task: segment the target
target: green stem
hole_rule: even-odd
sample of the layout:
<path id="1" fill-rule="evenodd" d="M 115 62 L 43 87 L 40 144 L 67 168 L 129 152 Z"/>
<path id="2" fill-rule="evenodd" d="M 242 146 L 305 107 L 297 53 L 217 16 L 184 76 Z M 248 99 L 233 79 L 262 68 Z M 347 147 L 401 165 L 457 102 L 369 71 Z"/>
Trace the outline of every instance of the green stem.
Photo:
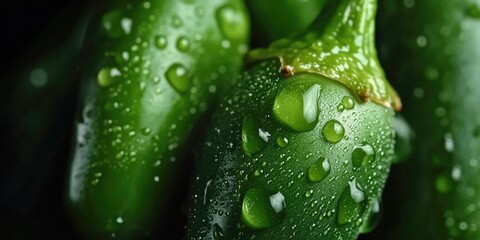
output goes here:
<path id="1" fill-rule="evenodd" d="M 376 0 L 344 0 L 329 2 L 324 11 L 306 32 L 295 37 L 283 39 L 275 42 L 267 49 L 261 49 L 253 50 L 249 55 L 249 61 L 256 61 L 274 57 L 279 58 L 282 64 L 281 70 L 284 75 L 289 76 L 302 72 L 316 73 L 338 81 L 352 89 L 363 102 L 372 101 L 397 110 L 401 110 L 401 102 L 396 92 L 387 81 L 378 60 L 374 39 L 374 29 L 376 9 Z"/>

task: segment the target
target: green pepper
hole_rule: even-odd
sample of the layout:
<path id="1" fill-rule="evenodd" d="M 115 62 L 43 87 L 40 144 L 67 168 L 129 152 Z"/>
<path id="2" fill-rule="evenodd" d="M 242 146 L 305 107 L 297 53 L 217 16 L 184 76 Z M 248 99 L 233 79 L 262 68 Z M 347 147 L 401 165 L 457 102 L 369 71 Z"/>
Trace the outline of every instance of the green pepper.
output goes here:
<path id="1" fill-rule="evenodd" d="M 480 110 L 477 106 L 480 96 L 480 50 L 478 46 L 480 39 L 480 0 L 453 1 L 423 0 L 421 1 L 387 1 L 382 5 L 379 43 L 382 50 L 381 58 L 386 67 L 387 73 L 394 83 L 398 84 L 398 90 L 404 98 L 405 107 L 404 116 L 415 132 L 414 146 L 411 158 L 392 172 L 403 180 L 392 182 L 391 186 L 398 195 L 385 203 L 385 215 L 393 216 L 385 221 L 391 234 L 399 239 L 480 239 L 480 214 L 478 210 L 480 197 L 479 165 L 480 145 Z"/>
<path id="2" fill-rule="evenodd" d="M 65 159 L 68 155 L 69 141 L 77 96 L 76 91 L 78 83 L 73 76 L 77 69 L 77 64 L 91 11 L 85 3 L 70 3 L 44 30 L 26 50 L 13 61 L 12 68 L 8 70 L 1 80 L 9 94 L 3 102 L 0 114 L 2 118 L 3 136 L 7 136 L 8 142 L 3 142 L 5 148 L 0 153 L 3 165 L 0 175 L 0 205 L 2 228 L 2 239 L 41 239 L 49 237 L 55 232 L 60 238 L 70 237 L 68 230 L 58 233 L 58 229 L 51 228 L 52 224 L 64 230 L 71 228 L 62 205 L 62 198 L 66 166 Z M 4 110 L 8 111 L 3 118 Z"/>
<path id="3" fill-rule="evenodd" d="M 240 68 L 242 55 L 246 52 L 249 27 L 249 22 L 243 3 L 237 0 L 179 1 L 174 0 L 154 1 L 125 1 L 105 1 L 98 3 L 95 21 L 90 26 L 85 58 L 79 74 L 82 82 L 81 96 L 75 128 L 75 134 L 66 194 L 68 207 L 82 234 L 90 238 L 102 238 L 113 237 L 130 239 L 148 235 L 155 220 L 166 221 L 172 217 L 164 215 L 170 207 L 169 202 L 180 190 L 176 177 L 188 137 L 199 116 L 207 110 L 218 93 L 229 86 Z"/>
<path id="4" fill-rule="evenodd" d="M 316 18 L 325 4 L 326 0 L 260 0 L 245 0 L 247 7 L 251 16 L 252 24 L 252 47 L 264 47 L 273 41 L 290 35 L 294 33 L 299 33 L 308 27 Z"/>
<path id="5" fill-rule="evenodd" d="M 375 221 L 382 190 L 388 174 L 394 151 L 393 110 L 401 107 L 400 100 L 385 78 L 378 62 L 373 40 L 376 0 L 343 0 L 329 2 L 310 29 L 297 37 L 284 39 L 275 42 L 267 49 L 252 50 L 247 57 L 254 66 L 244 73 L 234 89 L 221 100 L 219 111 L 215 113 L 207 134 L 194 184 L 191 200 L 190 218 L 187 230 L 187 239 L 354 239 L 359 233 L 370 230 Z"/>

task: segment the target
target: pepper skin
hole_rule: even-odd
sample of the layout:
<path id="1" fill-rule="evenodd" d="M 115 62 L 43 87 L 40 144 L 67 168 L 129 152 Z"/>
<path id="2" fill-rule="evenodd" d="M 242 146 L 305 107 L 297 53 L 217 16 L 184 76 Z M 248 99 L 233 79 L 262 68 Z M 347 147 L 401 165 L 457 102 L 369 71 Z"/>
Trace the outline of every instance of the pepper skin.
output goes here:
<path id="1" fill-rule="evenodd" d="M 394 153 L 394 132 L 391 126 L 395 110 L 401 107 L 400 100 L 385 78 L 378 62 L 373 42 L 374 22 L 376 1 L 367 0 L 330 1 L 311 29 L 299 37 L 280 40 L 272 44 L 269 49 L 254 50 L 248 54 L 253 67 L 245 73 L 232 91 L 222 99 L 220 108 L 215 114 L 208 132 L 193 188 L 190 216 L 186 239 L 354 239 L 361 232 L 369 231 L 378 210 L 378 204 Z"/>
<path id="2" fill-rule="evenodd" d="M 90 26 L 86 44 L 86 57 L 81 67 L 80 78 L 82 82 L 81 95 L 75 127 L 75 134 L 66 194 L 67 204 L 73 219 L 86 237 L 103 239 L 112 237 L 127 239 L 149 236 L 155 220 L 168 221 L 169 217 L 164 214 L 170 206 L 170 200 L 180 191 L 176 177 L 185 144 L 193 127 L 201 114 L 206 111 L 218 93 L 231 84 L 241 66 L 241 58 L 246 51 L 249 29 L 249 20 L 242 2 L 237 0 L 179 1 L 175 0 L 149 1 L 103 1 L 98 3 L 95 19 Z"/>

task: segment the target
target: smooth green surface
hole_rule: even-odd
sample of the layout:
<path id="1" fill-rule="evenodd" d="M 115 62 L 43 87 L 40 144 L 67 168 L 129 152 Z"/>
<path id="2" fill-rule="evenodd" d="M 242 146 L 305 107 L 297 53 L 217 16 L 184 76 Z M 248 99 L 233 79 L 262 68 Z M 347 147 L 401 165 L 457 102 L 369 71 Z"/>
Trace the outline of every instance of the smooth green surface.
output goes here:
<path id="1" fill-rule="evenodd" d="M 407 0 L 385 1 L 380 12 L 379 46 L 382 51 L 381 58 L 391 79 L 395 79 L 404 104 L 403 116 L 415 132 L 410 159 L 393 168 L 392 175 L 401 176 L 401 181 L 395 181 L 392 187 L 398 195 L 392 202 L 385 202 L 384 221 L 392 235 L 398 239 L 480 239 L 480 213 L 478 209 L 480 197 L 480 167 L 479 163 L 480 149 L 480 138 L 478 131 L 480 124 L 480 109 L 478 105 L 480 98 L 480 21 L 476 13 L 480 7 L 480 0 L 451 1 L 429 0 L 416 1 L 412 4 L 406 4 Z"/>
<path id="2" fill-rule="evenodd" d="M 241 59 L 247 48 L 249 20 L 242 2 L 235 0 L 191 1 L 125 1 L 101 1 L 96 7 L 95 21 L 90 25 L 85 54 L 79 75 L 82 81 L 81 97 L 78 110 L 70 170 L 68 174 L 67 204 L 80 231 L 88 238 L 108 238 L 112 237 L 132 239 L 148 235 L 154 220 L 167 221 L 166 210 L 172 208 L 168 202 L 183 190 L 178 185 L 179 170 L 186 141 L 195 123 L 221 91 L 230 86 L 241 66 Z"/>

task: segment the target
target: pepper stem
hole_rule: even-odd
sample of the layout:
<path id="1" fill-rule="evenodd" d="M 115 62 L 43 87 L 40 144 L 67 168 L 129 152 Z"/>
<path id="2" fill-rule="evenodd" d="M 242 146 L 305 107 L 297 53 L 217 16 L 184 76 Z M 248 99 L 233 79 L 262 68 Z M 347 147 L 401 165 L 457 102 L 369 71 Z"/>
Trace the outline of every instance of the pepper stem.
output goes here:
<path id="1" fill-rule="evenodd" d="M 278 57 L 282 65 L 281 72 L 288 76 L 303 72 L 316 73 L 340 82 L 353 90 L 363 102 L 373 101 L 396 110 L 401 110 L 401 101 L 396 92 L 387 81 L 378 60 L 374 39 L 375 18 L 377 5 L 375 0 L 330 0 L 315 21 L 304 33 L 296 36 L 276 41 L 267 49 L 251 51 L 248 56 L 250 61 L 255 61 L 274 57 Z"/>

